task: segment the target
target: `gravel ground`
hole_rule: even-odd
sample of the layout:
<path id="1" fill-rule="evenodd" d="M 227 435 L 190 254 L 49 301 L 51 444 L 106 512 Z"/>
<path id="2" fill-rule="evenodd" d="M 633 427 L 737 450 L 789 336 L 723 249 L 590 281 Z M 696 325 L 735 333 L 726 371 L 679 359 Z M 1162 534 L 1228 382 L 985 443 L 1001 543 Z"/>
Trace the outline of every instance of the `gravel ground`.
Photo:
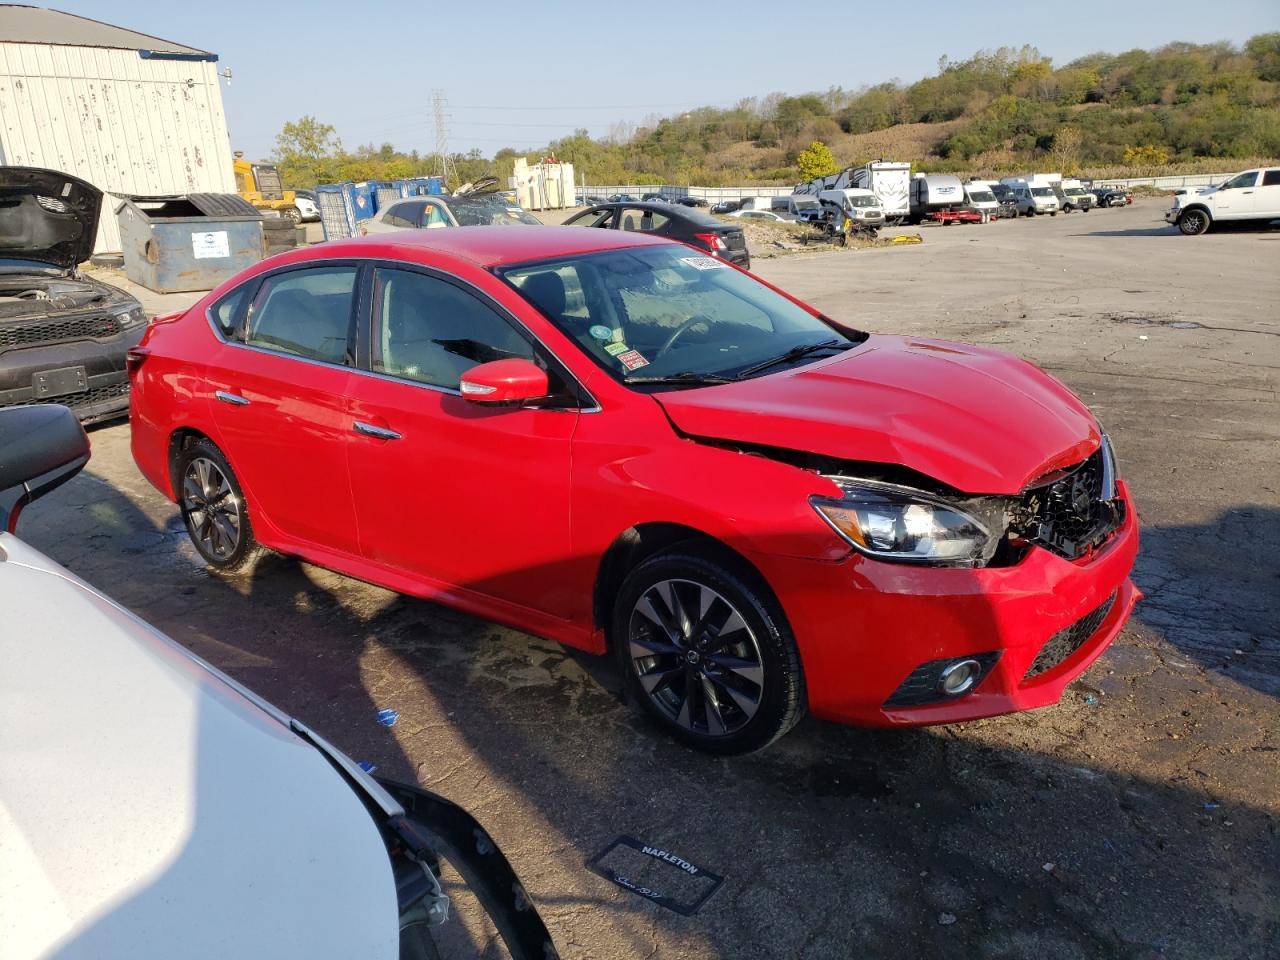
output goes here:
<path id="1" fill-rule="evenodd" d="M 922 227 L 923 245 L 761 260 L 759 273 L 843 320 L 877 331 L 923 334 L 991 344 L 1030 358 L 1070 383 L 1107 423 L 1140 509 L 1144 543 L 1135 579 L 1148 596 L 1121 637 L 1056 707 L 962 726 L 876 733 L 807 721 L 764 755 L 726 761 L 694 754 L 654 735 L 623 706 L 611 666 L 544 641 L 277 556 L 245 577 L 223 581 L 197 565 L 172 507 L 143 481 L 129 458 L 127 425 L 94 429 L 95 456 L 86 473 L 25 513 L 24 534 L 40 548 L 382 773 L 417 781 L 462 803 L 486 823 L 516 865 L 566 957 L 1167 958 L 1280 957 L 1280 395 L 1280 231 L 1238 230 L 1185 239 L 1158 221 L 1164 202 L 1150 199 L 1130 208 L 978 226 Z M 727 877 L 723 888 L 695 917 L 681 917 L 605 883 L 583 864 L 621 833 L 635 836 Z M 374 722 L 383 707 L 400 711 L 391 729 Z"/>

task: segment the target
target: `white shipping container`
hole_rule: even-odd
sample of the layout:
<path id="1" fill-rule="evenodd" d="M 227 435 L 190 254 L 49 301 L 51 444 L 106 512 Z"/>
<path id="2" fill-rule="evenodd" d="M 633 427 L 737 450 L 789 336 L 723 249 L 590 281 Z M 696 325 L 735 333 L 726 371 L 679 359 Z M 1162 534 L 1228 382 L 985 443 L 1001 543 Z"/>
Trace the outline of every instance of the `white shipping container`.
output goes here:
<path id="1" fill-rule="evenodd" d="M 214 54 L 51 10 L 11 7 L 0 10 L 0 164 L 49 168 L 81 177 L 105 192 L 94 253 L 119 252 L 121 244 L 114 210 L 120 195 L 235 192 L 230 144 Z"/>

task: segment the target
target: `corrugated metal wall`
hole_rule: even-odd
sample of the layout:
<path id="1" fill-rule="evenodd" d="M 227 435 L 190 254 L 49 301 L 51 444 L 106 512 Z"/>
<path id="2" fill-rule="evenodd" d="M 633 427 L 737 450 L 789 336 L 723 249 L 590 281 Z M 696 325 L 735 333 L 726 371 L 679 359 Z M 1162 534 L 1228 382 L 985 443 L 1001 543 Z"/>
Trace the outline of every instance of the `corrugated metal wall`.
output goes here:
<path id="1" fill-rule="evenodd" d="M 110 194 L 152 194 L 235 191 L 231 150 L 215 62 L 144 59 L 135 51 L 0 42 L 0 164 L 45 167 L 72 173 Z M 114 209 L 118 201 L 109 195 L 104 200 L 95 252 L 116 252 L 122 249 Z"/>

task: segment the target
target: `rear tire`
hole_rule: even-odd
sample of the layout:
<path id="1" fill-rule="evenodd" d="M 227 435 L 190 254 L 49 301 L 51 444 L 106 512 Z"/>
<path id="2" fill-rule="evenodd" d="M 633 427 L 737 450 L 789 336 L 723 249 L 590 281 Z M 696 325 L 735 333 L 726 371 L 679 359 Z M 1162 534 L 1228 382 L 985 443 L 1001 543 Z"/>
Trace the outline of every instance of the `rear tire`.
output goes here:
<path id="1" fill-rule="evenodd" d="M 1182 234 L 1191 236 L 1204 234 L 1210 227 L 1210 216 L 1201 209 L 1192 209 L 1183 212 L 1179 217 L 1177 225 Z"/>
<path id="2" fill-rule="evenodd" d="M 182 517 L 194 547 L 207 564 L 220 572 L 229 573 L 239 572 L 251 566 L 263 550 L 254 537 L 243 493 L 235 474 L 225 456 L 211 440 L 203 438 L 178 453 L 173 468 L 174 484 Z"/>
<path id="3" fill-rule="evenodd" d="M 719 755 L 738 755 L 762 749 L 788 732 L 804 714 L 806 700 L 803 672 L 793 635 L 778 601 L 755 572 L 698 552 L 695 544 L 686 544 L 644 560 L 624 580 L 615 600 L 609 637 L 621 669 L 629 698 L 642 714 L 673 737 L 696 749 Z"/>

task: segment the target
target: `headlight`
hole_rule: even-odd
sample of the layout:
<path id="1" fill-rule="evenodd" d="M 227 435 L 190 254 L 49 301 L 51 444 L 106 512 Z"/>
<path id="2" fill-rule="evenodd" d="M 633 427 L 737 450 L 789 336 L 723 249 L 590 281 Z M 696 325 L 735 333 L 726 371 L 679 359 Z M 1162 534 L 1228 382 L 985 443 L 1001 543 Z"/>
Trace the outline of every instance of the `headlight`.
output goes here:
<path id="1" fill-rule="evenodd" d="M 1101 437 L 1102 466 L 1101 499 L 1105 501 L 1113 500 L 1117 497 L 1116 478 L 1118 473 L 1112 443 L 1109 436 L 1100 423 L 1097 424 Z"/>
<path id="2" fill-rule="evenodd" d="M 127 329 L 146 322 L 146 315 L 144 310 L 140 305 L 127 311 L 116 315 L 117 321 L 122 328 Z"/>
<path id="3" fill-rule="evenodd" d="M 815 510 L 839 535 L 862 553 L 879 559 L 930 564 L 970 566 L 984 564 L 993 556 L 1006 529 L 1004 505 L 997 499 L 975 500 L 973 511 L 914 489 L 871 481 L 854 481 L 843 478 L 829 477 L 841 487 L 843 496 L 838 499 L 812 497 L 810 501 Z"/>

